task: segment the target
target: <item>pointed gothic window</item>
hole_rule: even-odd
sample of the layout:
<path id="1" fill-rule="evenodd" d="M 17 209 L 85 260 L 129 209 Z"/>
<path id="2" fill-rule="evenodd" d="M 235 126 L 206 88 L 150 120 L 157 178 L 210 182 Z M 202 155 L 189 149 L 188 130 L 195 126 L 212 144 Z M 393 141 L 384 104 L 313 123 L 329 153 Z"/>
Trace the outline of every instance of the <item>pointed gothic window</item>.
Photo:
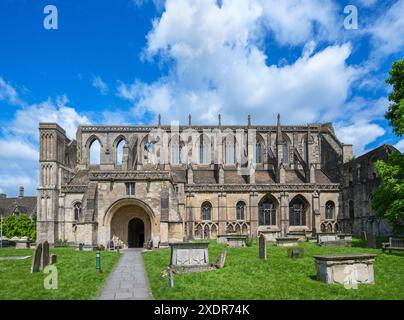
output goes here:
<path id="1" fill-rule="evenodd" d="M 290 226 L 302 226 L 306 225 L 306 211 L 307 207 L 305 202 L 300 196 L 296 197 L 290 202 L 289 207 L 289 222 Z"/>
<path id="2" fill-rule="evenodd" d="M 211 205 L 209 202 L 205 202 L 202 204 L 201 211 L 201 217 L 203 221 L 210 221 L 211 219 L 212 206 Z"/>
<path id="3" fill-rule="evenodd" d="M 79 221 L 82 215 L 82 206 L 80 202 L 78 202 L 74 204 L 74 220 L 78 221 L 78 219 Z"/>
<path id="4" fill-rule="evenodd" d="M 255 157 L 255 163 L 259 164 L 263 162 L 262 159 L 262 146 L 260 142 L 260 141 L 257 140 L 256 142 Z"/>
<path id="5" fill-rule="evenodd" d="M 332 201 L 328 201 L 326 204 L 325 209 L 325 218 L 328 220 L 330 220 L 334 218 L 334 214 L 335 206 L 333 202 Z"/>
<path id="6" fill-rule="evenodd" d="M 236 206 L 236 219 L 239 220 L 244 220 L 245 218 L 245 203 L 243 201 L 239 201 Z"/>
<path id="7" fill-rule="evenodd" d="M 90 145 L 90 165 L 98 165 L 100 164 L 100 160 L 101 146 L 98 140 L 96 138 Z"/>
<path id="8" fill-rule="evenodd" d="M 117 145 L 116 150 L 116 164 L 118 165 L 122 165 L 123 161 L 123 148 L 126 142 L 123 138 Z"/>
<path id="9" fill-rule="evenodd" d="M 260 203 L 259 208 L 259 225 L 276 225 L 276 202 L 268 197 L 267 197 Z"/>

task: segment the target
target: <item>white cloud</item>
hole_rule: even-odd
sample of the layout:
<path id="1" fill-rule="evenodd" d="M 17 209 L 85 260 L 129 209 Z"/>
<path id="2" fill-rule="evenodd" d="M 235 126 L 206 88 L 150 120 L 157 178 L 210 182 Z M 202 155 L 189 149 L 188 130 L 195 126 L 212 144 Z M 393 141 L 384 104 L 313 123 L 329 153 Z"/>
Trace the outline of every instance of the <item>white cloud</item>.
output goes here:
<path id="1" fill-rule="evenodd" d="M 92 85 L 99 90 L 102 95 L 106 95 L 107 94 L 109 90 L 108 86 L 99 76 L 95 76 L 92 81 Z"/>
<path id="2" fill-rule="evenodd" d="M 0 78 L 0 99 L 6 99 L 8 103 L 14 103 L 20 107 L 14 114 L 14 119 L 10 119 L 11 125 L 3 129 L 3 135 L 0 139 L 0 189 L 9 195 L 16 195 L 18 192 L 18 186 L 24 185 L 27 195 L 35 195 L 36 191 L 38 178 L 39 141 L 39 122 L 56 122 L 66 130 L 66 134 L 70 139 L 75 137 L 78 124 L 86 123 L 90 123 L 89 119 L 85 116 L 80 114 L 72 107 L 67 106 L 68 100 L 65 96 L 54 99 L 50 98 L 46 101 L 36 104 L 30 105 L 18 97 L 18 92 L 7 83 L 4 79 Z"/>
<path id="3" fill-rule="evenodd" d="M 35 138 L 36 141 L 38 138 L 38 128 L 40 122 L 53 122 L 57 123 L 66 130 L 66 133 L 69 138 L 74 138 L 76 133 L 77 127 L 80 124 L 87 124 L 91 123 L 87 117 L 78 113 L 74 108 L 67 106 L 68 100 L 66 97 L 58 97 L 55 101 L 49 98 L 48 100 L 38 104 L 34 104 L 23 108 L 19 110 L 15 113 L 15 117 L 12 123 L 12 130 L 17 135 L 28 135 Z"/>
<path id="4" fill-rule="evenodd" d="M 272 6 L 268 7 L 266 2 L 257 0 L 233 1 L 224 1 L 219 7 L 214 0 L 180 1 L 167 1 L 165 10 L 160 19 L 154 21 L 152 30 L 148 35 L 148 44 L 145 49 L 146 57 L 172 61 L 169 73 L 150 85 L 135 80 L 132 84 L 121 84 L 118 89 L 118 94 L 123 98 L 133 103 L 138 114 L 149 112 L 162 114 L 164 121 L 177 120 L 185 122 L 188 113 L 192 113 L 194 122 L 212 123 L 216 121 L 219 111 L 223 116 L 223 123 L 246 122 L 247 114 L 252 114 L 254 123 L 266 123 L 274 121 L 276 113 L 280 112 L 284 123 L 304 123 L 322 119 L 329 120 L 326 115 L 342 108 L 349 94 L 352 83 L 359 77 L 361 70 L 347 65 L 346 61 L 351 53 L 351 46 L 347 44 L 329 46 L 315 53 L 316 44 L 314 40 L 307 41 L 301 56 L 294 62 L 280 66 L 267 64 L 267 57 L 260 45 L 264 18 L 268 20 L 264 25 L 270 24 L 276 26 L 274 12 L 289 9 L 290 15 L 296 19 L 286 19 L 285 21 L 294 20 L 293 29 L 299 28 L 298 17 L 318 5 L 319 1 L 308 1 L 300 6 L 287 6 L 280 1 L 271 1 Z M 281 42 L 299 43 L 313 37 L 314 24 L 324 20 L 320 17 L 331 15 L 332 9 L 327 5 L 323 5 L 325 14 L 315 13 L 311 19 L 300 22 L 304 25 L 312 23 L 312 27 L 300 27 L 306 31 L 298 35 L 282 36 Z"/>
<path id="5" fill-rule="evenodd" d="M 404 139 L 401 140 L 393 146 L 396 148 L 401 152 L 404 153 Z"/>
<path id="6" fill-rule="evenodd" d="M 0 140 L 0 150 L 3 150 L 0 156 L 2 159 L 21 160 L 19 159 L 38 161 L 39 157 L 39 154 L 37 150 L 37 146 L 33 145 L 30 143 L 21 141 L 16 138 L 5 140 Z"/>
<path id="7" fill-rule="evenodd" d="M 25 195 L 30 196 L 36 196 L 37 181 L 36 177 L 34 178 L 35 174 L 39 174 L 35 170 L 31 172 L 27 172 L 19 171 L 18 174 L 6 174 L 0 173 L 0 189 L 4 190 L 2 192 L 10 196 L 14 196 L 18 194 L 19 186 L 24 186 L 25 190 Z"/>
<path id="8" fill-rule="evenodd" d="M 384 14 L 379 17 L 373 24 L 369 26 L 368 31 L 373 39 L 374 53 L 375 57 L 398 53 L 402 53 L 404 49 L 404 0 L 398 0 L 386 10 Z"/>
<path id="9" fill-rule="evenodd" d="M 0 78 L 0 101 L 4 100 L 12 104 L 16 104 L 20 102 L 16 89 L 10 84 L 7 82 L 1 77 Z"/>
<path id="10" fill-rule="evenodd" d="M 385 134 L 385 130 L 381 126 L 365 121 L 358 121 L 358 122 L 345 126 L 341 126 L 340 124 L 336 124 L 335 127 L 336 134 L 340 140 L 347 144 L 353 144 L 354 154 L 361 154 L 364 152 L 367 145 L 372 142 L 379 137 L 383 136 Z"/>
<path id="11" fill-rule="evenodd" d="M 305 1 L 297 0 L 263 0 L 258 2 L 263 8 L 263 18 L 267 27 L 272 31 L 274 36 L 279 43 L 296 45 L 305 43 L 314 38 L 326 40 L 335 39 L 341 26 L 342 28 L 342 23 L 338 21 L 338 7 L 332 1 L 314 0 Z"/>

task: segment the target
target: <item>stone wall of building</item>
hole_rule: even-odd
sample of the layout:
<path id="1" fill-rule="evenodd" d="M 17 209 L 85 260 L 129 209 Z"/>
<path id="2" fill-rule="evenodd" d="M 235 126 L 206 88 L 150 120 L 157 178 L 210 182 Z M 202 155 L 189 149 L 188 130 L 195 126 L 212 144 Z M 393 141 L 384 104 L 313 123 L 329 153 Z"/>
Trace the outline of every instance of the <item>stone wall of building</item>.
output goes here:
<path id="1" fill-rule="evenodd" d="M 56 124 L 40 124 L 41 145 L 40 156 L 41 175 L 38 190 L 38 239 L 47 239 L 51 244 L 60 238 L 76 244 L 82 242 L 89 246 L 106 245 L 116 232 L 128 245 L 132 232 L 131 220 L 142 225 L 142 242 L 152 241 L 155 246 L 191 239 L 210 238 L 229 233 L 242 233 L 255 237 L 261 232 L 274 236 L 304 233 L 310 235 L 320 232 L 341 230 L 339 220 L 344 221 L 346 204 L 340 186 L 343 163 L 350 161 L 352 147 L 341 143 L 335 136 L 331 124 L 312 124 L 301 126 L 281 126 L 279 116 L 277 126 L 254 126 L 249 122 L 247 126 L 205 126 L 182 126 L 176 127 L 158 126 L 79 126 L 75 141 L 67 139 L 63 129 Z M 97 140 L 100 146 L 98 163 L 92 163 L 93 146 Z M 202 210 L 210 210 L 208 219 L 203 218 Z M 292 223 L 290 219 L 291 210 L 296 221 Z M 245 205 L 241 212 L 240 204 Z M 271 206 L 271 212 L 266 206 Z"/>
<path id="2" fill-rule="evenodd" d="M 376 160 L 381 160 L 386 161 L 390 152 L 400 152 L 393 147 L 388 145 L 383 145 L 359 157 L 350 161 L 343 166 L 344 177 L 342 189 L 343 209 L 343 213 L 340 219 L 342 225 L 345 231 L 358 235 L 363 231 L 380 236 L 387 236 L 392 234 L 391 228 L 386 220 L 376 217 L 371 207 L 371 195 L 381 183 L 380 179 L 376 175 L 375 166 Z"/>

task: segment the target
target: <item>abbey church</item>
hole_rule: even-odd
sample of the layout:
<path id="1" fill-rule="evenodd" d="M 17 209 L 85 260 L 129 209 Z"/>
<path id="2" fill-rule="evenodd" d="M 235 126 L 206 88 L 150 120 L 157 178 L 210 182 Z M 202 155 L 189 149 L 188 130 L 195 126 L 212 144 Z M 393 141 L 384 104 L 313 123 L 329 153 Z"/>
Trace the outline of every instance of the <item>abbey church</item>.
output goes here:
<path id="1" fill-rule="evenodd" d="M 390 232 L 388 225 L 370 219 L 369 198 L 359 193 L 369 191 L 357 185 L 363 182 L 352 178 L 352 165 L 357 170 L 351 146 L 338 140 L 331 124 L 282 125 L 279 114 L 275 125 L 253 125 L 250 116 L 246 125 L 222 125 L 220 115 L 216 126 L 193 126 L 190 115 L 188 125 L 162 125 L 159 120 L 155 126 L 105 126 L 79 125 L 75 140 L 69 140 L 63 128 L 53 123 L 40 123 L 40 178 L 37 203 L 37 240 L 47 239 L 51 244 L 61 239 L 73 244 L 83 243 L 89 247 L 107 244 L 115 236 L 122 240 L 127 247 L 141 247 L 151 240 L 154 246 L 195 239 L 213 239 L 220 235 L 237 233 L 254 237 L 262 233 L 270 240 L 280 236 L 298 235 L 313 236 L 322 232 L 342 232 L 357 233 L 365 229 L 380 234 Z M 361 168 L 364 179 L 375 179 L 373 157 L 373 161 L 364 160 Z M 390 147 L 377 152 L 395 152 Z"/>

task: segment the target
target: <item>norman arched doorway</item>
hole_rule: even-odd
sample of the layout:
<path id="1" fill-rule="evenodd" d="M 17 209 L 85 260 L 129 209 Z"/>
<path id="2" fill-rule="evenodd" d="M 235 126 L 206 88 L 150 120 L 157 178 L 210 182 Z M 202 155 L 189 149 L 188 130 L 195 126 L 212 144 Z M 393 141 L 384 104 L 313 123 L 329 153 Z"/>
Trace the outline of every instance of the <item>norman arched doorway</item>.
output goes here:
<path id="1" fill-rule="evenodd" d="M 128 247 L 131 248 L 143 247 L 144 241 L 145 243 L 145 236 L 144 223 L 141 219 L 137 218 L 134 218 L 128 222 Z"/>
<path id="2" fill-rule="evenodd" d="M 153 218 L 154 216 L 151 210 L 145 203 L 137 199 L 129 198 L 127 199 L 122 199 L 113 204 L 107 211 L 106 215 L 104 218 L 106 228 L 110 230 L 107 236 L 106 243 L 115 236 L 124 242 L 125 247 L 143 247 L 143 245 L 153 238 Z"/>

